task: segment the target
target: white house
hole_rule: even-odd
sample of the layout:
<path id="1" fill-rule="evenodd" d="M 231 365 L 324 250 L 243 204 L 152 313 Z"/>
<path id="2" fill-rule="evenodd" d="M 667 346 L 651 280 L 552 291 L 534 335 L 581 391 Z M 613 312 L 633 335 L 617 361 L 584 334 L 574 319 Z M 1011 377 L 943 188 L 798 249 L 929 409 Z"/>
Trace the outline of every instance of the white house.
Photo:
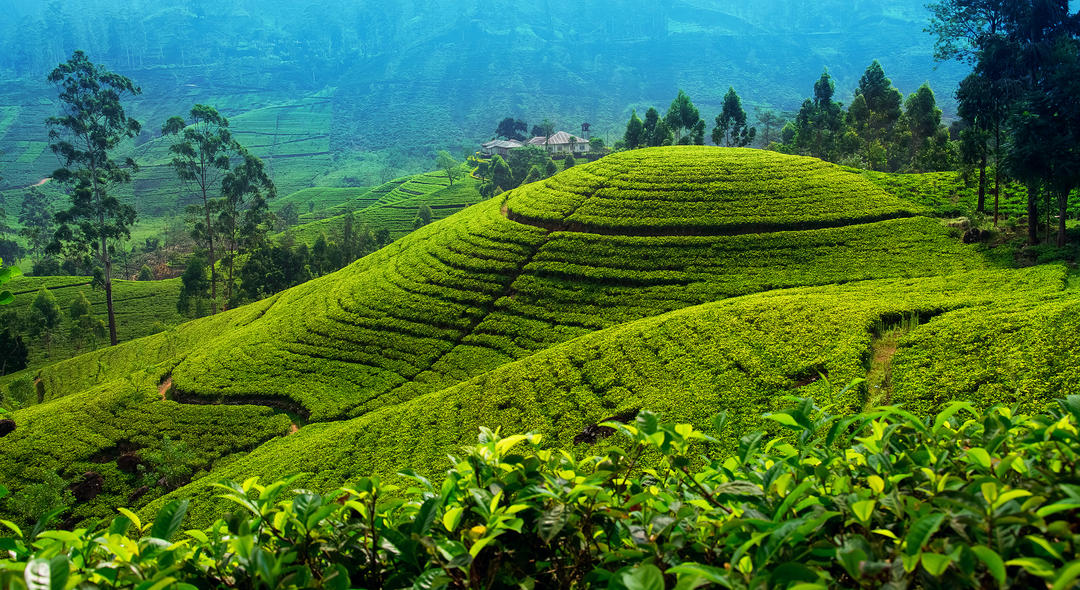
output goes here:
<path id="1" fill-rule="evenodd" d="M 482 150 L 484 154 L 488 156 L 499 155 L 504 157 L 508 155 L 509 150 L 516 148 L 522 147 L 526 144 L 516 140 L 493 140 L 482 144 Z"/>
<path id="2" fill-rule="evenodd" d="M 576 155 L 584 154 L 589 151 L 590 145 L 588 140 L 572 135 L 564 131 L 560 131 L 548 137 L 540 136 L 532 138 L 528 141 L 527 145 L 540 147 L 552 154 L 568 154 L 572 153 Z"/>

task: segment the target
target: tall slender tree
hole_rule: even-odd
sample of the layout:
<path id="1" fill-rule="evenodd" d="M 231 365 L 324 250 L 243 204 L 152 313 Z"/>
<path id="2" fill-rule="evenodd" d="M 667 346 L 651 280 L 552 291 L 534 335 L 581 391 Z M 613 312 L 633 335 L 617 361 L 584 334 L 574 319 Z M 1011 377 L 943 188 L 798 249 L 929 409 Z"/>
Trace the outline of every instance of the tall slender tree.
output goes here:
<path id="1" fill-rule="evenodd" d="M 225 287 L 226 302 L 232 303 L 235 272 L 235 258 L 243 251 L 259 245 L 264 239 L 272 217 L 266 202 L 276 194 L 276 190 L 261 160 L 246 150 L 242 150 L 243 161 L 228 170 L 222 181 L 222 197 L 218 211 L 216 232 L 223 237 L 226 253 L 222 258 L 227 267 L 228 274 Z"/>
<path id="2" fill-rule="evenodd" d="M 211 314 L 217 311 L 217 288 L 215 226 L 212 220 L 216 199 L 221 197 L 221 182 L 231 166 L 232 160 L 240 154 L 240 146 L 232 137 L 227 119 L 211 106 L 196 104 L 190 111 L 188 120 L 178 116 L 171 117 L 162 127 L 163 135 L 173 135 L 175 139 L 169 150 L 173 157 L 170 164 L 178 176 L 198 197 L 200 201 L 193 207 L 194 219 L 193 236 L 206 245 L 208 256 L 207 263 L 210 269 L 210 282 Z"/>
<path id="3" fill-rule="evenodd" d="M 624 139 L 627 149 L 635 149 L 642 146 L 647 143 L 644 139 L 644 125 L 642 121 L 634 110 L 628 123 L 624 135 Z"/>
<path id="4" fill-rule="evenodd" d="M 106 297 L 110 344 L 117 345 L 116 324 L 112 290 L 112 241 L 130 237 L 130 227 L 136 219 L 136 210 L 109 193 L 118 185 L 129 182 L 137 167 L 131 158 L 118 162 L 110 155 L 122 141 L 137 136 L 141 128 L 139 122 L 128 117 L 121 103 L 122 97 L 139 95 L 141 91 L 131 80 L 91 62 L 83 52 L 76 50 L 68 61 L 60 64 L 49 74 L 48 80 L 58 85 L 62 114 L 47 119 L 51 149 L 64 165 L 52 174 L 53 180 L 68 186 L 71 194 L 71 208 L 56 214 L 58 225 L 50 251 L 54 252 L 91 253 L 103 267 L 101 277 Z"/>
<path id="5" fill-rule="evenodd" d="M 885 75 L 883 68 L 878 61 L 874 60 L 861 77 L 852 102 L 848 110 L 848 123 L 861 141 L 863 152 L 863 159 L 871 169 L 883 169 L 889 160 L 887 152 L 892 143 L 891 138 L 894 127 L 901 116 L 902 95 Z"/>
<path id="6" fill-rule="evenodd" d="M 747 116 L 741 104 L 741 100 L 732 86 L 725 96 L 721 113 L 715 119 L 716 125 L 712 133 L 712 140 L 717 145 L 725 145 L 729 147 L 744 147 L 753 141 L 756 135 L 756 128 L 748 125 Z"/>

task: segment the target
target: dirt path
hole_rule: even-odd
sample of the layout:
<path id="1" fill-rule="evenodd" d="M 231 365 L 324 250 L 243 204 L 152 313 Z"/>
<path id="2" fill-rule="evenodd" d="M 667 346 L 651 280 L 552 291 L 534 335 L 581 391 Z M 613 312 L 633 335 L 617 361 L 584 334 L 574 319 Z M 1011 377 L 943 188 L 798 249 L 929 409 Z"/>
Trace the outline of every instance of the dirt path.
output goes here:
<path id="1" fill-rule="evenodd" d="M 173 381 L 171 376 L 168 376 L 159 386 L 159 392 L 162 402 L 166 400 L 167 393 L 172 386 Z"/>
<path id="2" fill-rule="evenodd" d="M 51 181 L 51 177 L 45 177 L 34 184 L 29 186 L 28 188 L 40 187 L 41 186 Z"/>

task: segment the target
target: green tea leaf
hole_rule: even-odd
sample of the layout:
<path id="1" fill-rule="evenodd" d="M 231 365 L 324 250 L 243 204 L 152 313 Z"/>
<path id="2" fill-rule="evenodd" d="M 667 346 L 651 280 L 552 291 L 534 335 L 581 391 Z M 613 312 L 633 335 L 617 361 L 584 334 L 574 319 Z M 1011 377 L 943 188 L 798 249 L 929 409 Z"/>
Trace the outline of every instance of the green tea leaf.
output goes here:
<path id="1" fill-rule="evenodd" d="M 981 545 L 971 547 L 972 551 L 981 562 L 986 566 L 988 570 L 998 583 L 999 587 L 1004 587 L 1006 583 L 1006 570 L 1005 565 L 998 553 L 988 547 Z"/>
<path id="2" fill-rule="evenodd" d="M 187 511 L 189 503 L 189 499 L 173 500 L 167 504 L 159 511 L 151 528 L 150 535 L 153 538 L 169 541 L 180 528 Z"/>
<path id="3" fill-rule="evenodd" d="M 938 513 L 925 516 L 912 524 L 905 539 L 906 541 L 906 554 L 912 556 L 917 554 L 939 528 L 945 518 L 945 514 Z"/>

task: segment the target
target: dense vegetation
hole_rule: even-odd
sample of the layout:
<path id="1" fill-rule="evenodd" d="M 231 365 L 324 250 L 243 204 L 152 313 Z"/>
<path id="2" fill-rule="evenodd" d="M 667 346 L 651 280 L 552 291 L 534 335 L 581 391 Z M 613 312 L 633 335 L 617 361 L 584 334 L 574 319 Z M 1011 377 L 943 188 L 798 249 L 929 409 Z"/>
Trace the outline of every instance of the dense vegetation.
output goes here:
<path id="1" fill-rule="evenodd" d="M 110 589 L 141 585 L 219 588 L 478 587 L 595 587 L 656 590 L 708 586 L 729 588 L 1000 587 L 1071 587 L 1080 575 L 1080 561 L 1075 560 L 1077 504 L 1071 475 L 1076 470 L 1080 397 L 1071 396 L 1046 412 L 1030 415 L 1001 406 L 980 413 L 967 403 L 952 403 L 933 418 L 921 419 L 892 405 L 866 414 L 838 415 L 808 399 L 765 417 L 790 434 L 779 439 L 764 431 L 736 431 L 738 449 L 725 459 L 711 448 L 727 430 L 726 413 L 717 414 L 704 431 L 687 424 L 670 424 L 645 411 L 597 427 L 619 435 L 603 454 L 579 457 L 542 449 L 540 434 L 505 435 L 483 429 L 478 443 L 456 453 L 441 485 L 411 473 L 407 490 L 367 477 L 325 496 L 295 487 L 294 478 L 260 484 L 258 478 L 216 485 L 233 509 L 208 527 L 183 531 L 188 500 L 171 501 L 147 522 L 128 510 L 108 523 L 67 531 L 45 530 L 47 519 L 25 532 L 9 523 L 0 578 L 4 585 L 61 588 L 85 582 Z"/>
<path id="2" fill-rule="evenodd" d="M 468 442 L 481 424 L 510 431 L 539 430 L 551 445 L 566 446 L 606 417 L 644 408 L 704 427 L 713 408 L 726 408 L 733 424 L 745 432 L 786 393 L 825 395 L 819 372 L 837 383 L 874 374 L 892 376 L 848 391 L 839 406 L 850 412 L 900 399 L 931 414 L 951 399 L 1021 401 L 1037 412 L 1055 395 L 1074 393 L 1075 291 L 1065 289 L 1066 269 L 1057 265 L 1012 272 L 936 219 L 920 216 L 922 208 L 880 190 L 856 172 L 802 158 L 758 152 L 689 146 L 614 154 L 437 220 L 332 275 L 316 279 L 252 305 L 38 370 L 37 384 L 27 375 L 6 381 L 7 396 L 45 400 L 52 413 L 72 419 L 46 423 L 22 409 L 12 414 L 18 430 L 0 440 L 8 460 L 0 467 L 0 484 L 20 491 L 44 478 L 14 467 L 42 454 L 34 440 L 50 440 L 45 432 L 91 432 L 94 425 L 75 420 L 92 391 L 127 390 L 117 401 L 137 409 L 165 398 L 182 408 L 227 409 L 193 403 L 264 405 L 280 413 L 257 418 L 281 428 L 293 421 L 300 431 L 226 461 L 184 460 L 193 483 L 175 493 L 199 499 L 192 510 L 201 523 L 216 513 L 211 484 L 222 477 L 283 477 L 299 471 L 319 474 L 299 483 L 325 492 L 361 474 L 390 478 L 406 467 L 435 478 L 446 450 Z M 696 164 L 718 180 L 691 197 L 676 174 L 668 184 L 651 182 L 649 196 L 693 203 L 736 194 L 758 203 L 766 220 L 794 198 L 808 211 L 834 195 L 864 194 L 828 214 L 828 227 L 734 235 L 709 208 L 686 207 L 687 215 L 657 222 L 661 235 L 617 235 L 641 227 L 632 217 L 654 215 L 648 200 L 617 200 L 559 189 L 580 186 L 574 178 L 637 178 L 629 161 L 665 169 L 667 161 Z M 594 211 L 620 206 L 629 220 L 603 234 L 570 231 L 564 199 L 595 203 Z M 138 480 L 126 476 L 109 481 L 112 492 L 78 501 L 74 514 L 106 516 L 124 488 L 134 494 Z M 88 469 L 54 458 L 41 465 L 69 484 L 80 482 Z M 512 220 L 519 202 L 535 204 L 548 220 Z M 80 434 L 88 457 L 121 443 Z M 755 175 L 773 176 L 789 193 L 756 190 Z M 665 235 L 677 222 L 698 230 L 718 231 L 717 235 Z M 168 489 L 153 485 L 134 505 L 142 506 Z M 752 166 L 745 192 L 730 171 Z M 984 329 L 969 333 L 961 327 L 985 315 Z M 453 187 L 434 187 L 426 199 L 469 183 L 456 180 Z M 886 220 L 867 223 L 866 211 L 885 211 Z M 956 379 L 953 367 L 968 367 L 970 378 Z M 970 338 L 970 346 L 953 349 L 957 339 Z M 833 191 L 811 190 L 830 181 Z M 144 447 L 152 454 L 165 443 Z"/>
<path id="3" fill-rule="evenodd" d="M 741 588 L 1073 586 L 1077 585 L 1075 447 L 1080 409 L 1080 224 L 1076 220 L 1080 126 L 1072 98 L 1080 93 L 1080 17 L 1064 4 L 948 0 L 917 10 L 862 2 L 847 11 L 881 20 L 859 24 L 884 40 L 896 23 L 928 22 L 937 60 L 957 60 L 975 68 L 956 93 L 959 120 L 949 127 L 929 82 L 904 97 L 876 60 L 862 73 L 861 37 L 845 30 L 843 51 L 790 55 L 785 71 L 751 49 L 763 39 L 775 56 L 797 46 L 812 13 L 815 49 L 827 50 L 834 0 L 791 14 L 789 4 L 724 9 L 689 0 L 643 5 L 616 24 L 591 4 L 561 10 L 437 2 L 425 10 L 395 5 L 380 16 L 348 5 L 326 26 L 324 2 L 286 20 L 279 0 L 248 10 L 243 2 L 154 6 L 152 14 L 88 12 L 76 25 L 66 7 L 8 7 L 24 27 L 54 34 L 42 47 L 52 64 L 24 53 L 0 56 L 0 166 L 12 190 L 0 194 L 0 255 L 33 274 L 0 266 L 0 526 L 0 584 L 16 587 L 476 587 Z M 798 111 L 771 108 L 776 86 L 743 78 L 747 65 L 798 87 L 830 64 Z M 745 57 L 697 82 L 690 63 L 712 63 L 702 41 Z M 529 147 L 477 143 L 488 134 L 523 141 L 533 120 Z M 48 135 L 10 146 L 43 119 Z M 53 81 L 56 94 L 10 76 Z M 247 24 L 242 43 L 228 31 L 240 18 Z M 667 67 L 679 80 L 638 75 Z M 60 167 L 41 171 L 46 148 Z M 75 40 L 107 59 L 92 63 Z M 649 105 L 674 91 L 666 112 Z"/>

